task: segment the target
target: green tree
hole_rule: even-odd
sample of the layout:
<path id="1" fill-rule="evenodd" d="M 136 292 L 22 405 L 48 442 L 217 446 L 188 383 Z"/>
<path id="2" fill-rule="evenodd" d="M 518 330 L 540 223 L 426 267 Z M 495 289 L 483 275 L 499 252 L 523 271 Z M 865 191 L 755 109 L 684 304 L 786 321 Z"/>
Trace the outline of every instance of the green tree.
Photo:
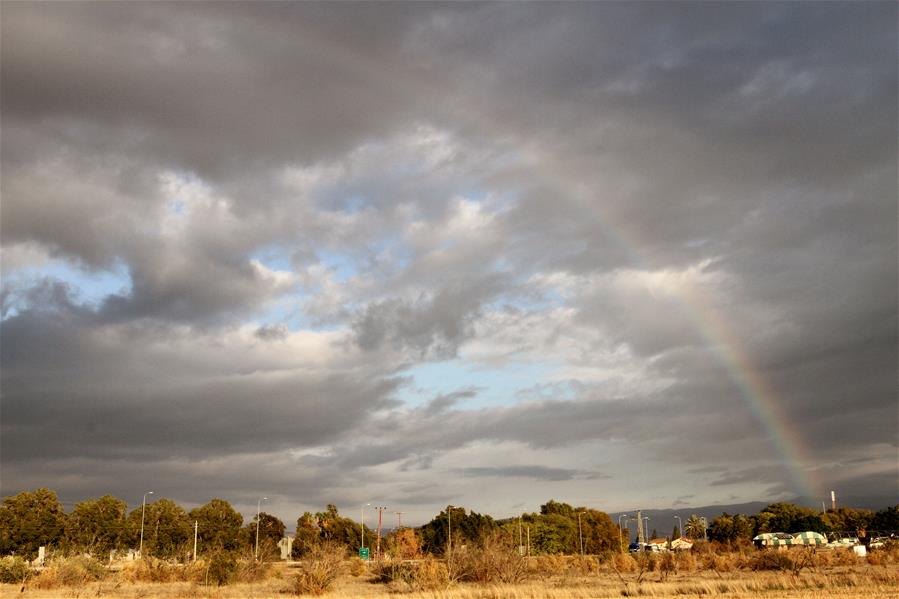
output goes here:
<path id="1" fill-rule="evenodd" d="M 730 545 L 736 545 L 747 542 L 751 540 L 753 527 L 752 522 L 747 516 L 740 514 L 732 516 L 725 512 L 713 519 L 708 528 L 708 539 Z"/>
<path id="2" fill-rule="evenodd" d="M 151 503 L 147 503 L 143 517 L 144 528 L 143 541 L 143 555 L 164 558 L 178 557 L 184 559 L 192 548 L 193 530 L 192 523 L 184 509 L 170 499 L 161 498 Z M 128 536 L 133 547 L 137 548 L 140 543 L 140 534 L 143 506 L 134 509 L 129 515 L 127 521 Z"/>
<path id="3" fill-rule="evenodd" d="M 259 542 L 259 555 L 269 559 L 277 554 L 278 543 L 284 538 L 286 527 L 284 523 L 276 517 L 261 511 L 259 515 L 258 544 Z M 255 516 L 243 529 L 244 545 L 250 551 L 255 551 L 257 529 L 256 525 L 257 519 Z"/>
<path id="4" fill-rule="evenodd" d="M 239 549 L 241 527 L 243 523 L 243 517 L 225 500 L 216 498 L 201 506 L 190 511 L 189 519 L 198 522 L 198 552 L 206 553 L 221 550 L 233 551 Z"/>
<path id="5" fill-rule="evenodd" d="M 831 531 L 848 532 L 854 534 L 858 531 L 868 529 L 873 520 L 875 513 L 869 510 L 846 507 L 842 507 L 835 510 L 828 511 L 822 519 Z"/>
<path id="6" fill-rule="evenodd" d="M 874 514 L 870 525 L 872 530 L 880 532 L 899 532 L 899 505 L 895 505 L 880 510 Z"/>
<path id="7" fill-rule="evenodd" d="M 45 488 L 41 488 L 31 492 L 24 492 L 4 498 L 0 511 L 0 554 L 14 553 L 32 560 L 37 554 L 40 546 L 56 546 L 63 540 L 67 517 L 54 491 Z"/>
<path id="8" fill-rule="evenodd" d="M 297 519 L 296 534 L 292 550 L 292 556 L 297 559 L 302 557 L 319 545 L 320 541 L 320 530 L 317 519 L 310 512 L 306 512 Z"/>
<path id="9" fill-rule="evenodd" d="M 702 518 L 694 514 L 690 516 L 684 526 L 685 533 L 688 538 L 696 540 L 704 538 L 705 534 L 705 528 Z"/>
<path id="10" fill-rule="evenodd" d="M 361 530 L 359 524 L 351 519 L 340 516 L 337 507 L 329 503 L 325 511 L 316 514 L 321 540 L 336 542 L 350 549 L 361 547 Z M 376 538 L 366 526 L 367 543 L 370 547 Z"/>
<path id="11" fill-rule="evenodd" d="M 450 522 L 452 527 L 452 544 L 454 549 L 470 543 L 477 543 L 487 534 L 496 530 L 497 524 L 490 516 L 478 514 L 477 512 L 467 512 L 465 508 L 455 506 L 441 512 L 433 519 L 419 529 L 423 547 L 428 552 L 435 554 L 444 554 L 448 544 L 448 533 Z"/>
<path id="12" fill-rule="evenodd" d="M 766 532 L 777 532 L 794 533 L 808 531 L 823 533 L 829 532 L 829 528 L 817 511 L 802 507 L 786 502 L 780 502 L 769 505 L 753 518 L 754 524 L 754 534 Z"/>
<path id="13" fill-rule="evenodd" d="M 119 547 L 120 542 L 128 536 L 126 527 L 127 505 L 125 501 L 109 495 L 96 499 L 86 500 L 77 504 L 68 518 L 66 529 L 66 539 L 69 546 L 80 552 L 87 552 L 100 556 Z"/>

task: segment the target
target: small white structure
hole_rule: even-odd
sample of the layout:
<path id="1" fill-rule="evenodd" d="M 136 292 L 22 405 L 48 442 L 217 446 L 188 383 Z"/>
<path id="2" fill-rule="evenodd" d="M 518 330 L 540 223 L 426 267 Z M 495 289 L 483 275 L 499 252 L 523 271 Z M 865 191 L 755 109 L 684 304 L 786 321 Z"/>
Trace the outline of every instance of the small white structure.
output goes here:
<path id="1" fill-rule="evenodd" d="M 291 560 L 292 550 L 292 546 L 294 541 L 294 537 L 286 536 L 278 541 L 278 546 L 280 550 L 280 556 L 282 560 L 289 561 Z"/>
<path id="2" fill-rule="evenodd" d="M 679 551 L 690 550 L 694 544 L 684 537 L 680 537 L 671 541 L 671 549 L 674 551 Z"/>

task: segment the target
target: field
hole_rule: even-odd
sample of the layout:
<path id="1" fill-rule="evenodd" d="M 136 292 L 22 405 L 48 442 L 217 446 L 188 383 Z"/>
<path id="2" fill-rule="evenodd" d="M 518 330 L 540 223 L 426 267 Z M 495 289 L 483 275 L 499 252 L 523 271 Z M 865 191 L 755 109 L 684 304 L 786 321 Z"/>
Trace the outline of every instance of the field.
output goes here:
<path id="1" fill-rule="evenodd" d="M 532 561 L 516 582 L 455 582 L 438 576 L 437 580 L 396 576 L 384 577 L 384 565 L 370 564 L 363 566 L 358 560 L 345 562 L 324 596 L 334 599 L 377 599 L 391 597 L 411 599 L 578 599 L 632 596 L 667 598 L 700 596 L 816 599 L 834 597 L 893 598 L 899 596 L 899 565 L 891 560 L 887 563 L 872 563 L 862 558 L 853 564 L 847 556 L 834 561 L 833 556 L 805 565 L 799 570 L 757 570 L 737 566 L 741 556 L 717 556 L 692 567 L 659 568 L 659 564 L 631 569 L 632 564 L 621 561 L 592 566 L 583 571 L 583 562 L 562 560 Z M 237 582 L 219 587 L 201 582 L 145 582 L 115 571 L 93 581 L 32 579 L 24 584 L 0 584 L 0 597 L 32 597 L 36 599 L 106 597 L 114 599 L 214 598 L 227 599 L 258 599 L 297 596 L 296 577 L 307 568 L 303 564 L 273 564 L 256 582 Z M 445 572 L 445 566 L 435 561 L 436 573 Z"/>

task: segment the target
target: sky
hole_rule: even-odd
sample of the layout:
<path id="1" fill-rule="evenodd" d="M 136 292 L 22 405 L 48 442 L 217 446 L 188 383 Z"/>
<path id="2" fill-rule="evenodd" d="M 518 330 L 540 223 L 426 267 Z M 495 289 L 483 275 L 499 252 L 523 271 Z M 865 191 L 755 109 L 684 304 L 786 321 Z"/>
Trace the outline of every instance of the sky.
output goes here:
<path id="1" fill-rule="evenodd" d="M 897 382 L 897 5 L 891 2 L 637 3 L 6 3 L 2 4 L 2 168 L 0 218 L 2 277 L 0 456 L 3 495 L 44 486 L 55 489 L 65 505 L 109 493 L 137 506 L 146 490 L 191 507 L 221 496 L 249 517 L 258 503 L 292 527 L 300 513 L 333 504 L 354 519 L 365 503 L 404 512 L 404 523 L 423 524 L 450 503 L 502 518 L 537 509 L 550 498 L 609 511 L 793 499 L 870 498 L 884 506 L 899 499 L 899 404 Z"/>

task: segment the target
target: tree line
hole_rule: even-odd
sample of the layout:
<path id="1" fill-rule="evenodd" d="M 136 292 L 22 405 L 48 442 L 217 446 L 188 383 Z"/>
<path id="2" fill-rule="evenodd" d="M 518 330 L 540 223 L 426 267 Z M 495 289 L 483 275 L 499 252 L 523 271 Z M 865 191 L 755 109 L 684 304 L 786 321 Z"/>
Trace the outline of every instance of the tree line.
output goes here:
<path id="1" fill-rule="evenodd" d="M 138 549 L 143 518 L 143 555 L 167 559 L 187 560 L 193 553 L 195 530 L 199 556 L 215 552 L 254 552 L 256 543 L 256 517 L 244 524 L 243 516 L 224 499 L 214 499 L 188 512 L 170 499 L 160 499 L 129 511 L 125 501 L 109 495 L 76 503 L 71 513 L 66 513 L 55 492 L 47 488 L 5 497 L 0 508 L 0 556 L 12 553 L 33 559 L 41 545 L 57 551 L 103 555 L 112 550 Z M 540 511 L 500 520 L 459 506 L 448 506 L 422 527 L 393 530 L 382 539 L 382 550 L 398 557 L 417 557 L 425 553 L 440 556 L 451 548 L 477 544 L 500 535 L 531 554 L 601 554 L 615 552 L 628 544 L 628 533 L 602 511 L 551 500 L 541 506 Z M 759 532 L 837 532 L 866 530 L 899 531 L 899 505 L 877 511 L 843 508 L 823 513 L 789 503 L 773 503 L 754 516 L 724 513 L 712 520 L 707 529 L 696 515 L 684 522 L 685 535 L 696 540 L 705 537 L 711 541 L 732 545 L 747 543 Z M 299 558 L 326 542 L 344 545 L 351 553 L 363 545 L 375 547 L 376 532 L 339 513 L 337 507 L 329 504 L 323 512 L 304 512 L 297 520 L 292 556 Z M 259 513 L 259 547 L 263 556 L 273 555 L 287 528 L 284 523 L 274 515 Z M 670 538 L 680 537 L 680 531 L 675 527 Z"/>

